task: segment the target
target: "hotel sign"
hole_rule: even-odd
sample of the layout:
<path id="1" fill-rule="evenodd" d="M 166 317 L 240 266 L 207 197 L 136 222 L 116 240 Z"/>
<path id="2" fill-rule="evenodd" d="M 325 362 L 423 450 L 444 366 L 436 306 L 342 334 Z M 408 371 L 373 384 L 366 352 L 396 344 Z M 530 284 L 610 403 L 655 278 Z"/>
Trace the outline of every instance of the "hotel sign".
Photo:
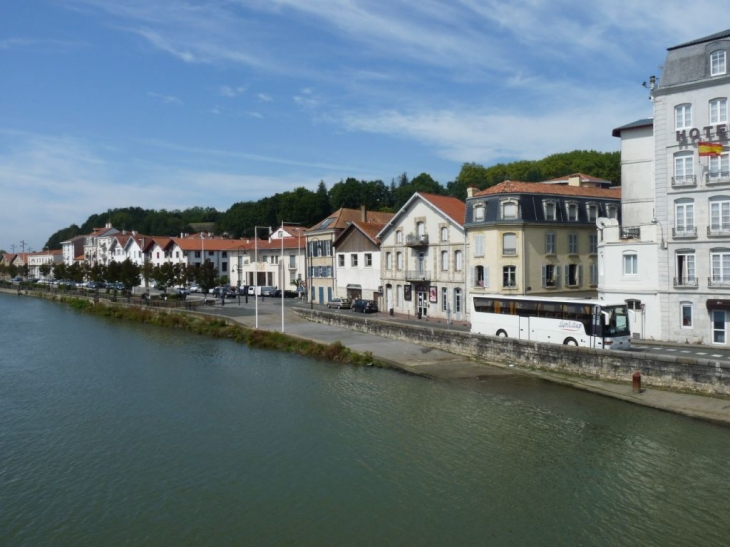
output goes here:
<path id="1" fill-rule="evenodd" d="M 701 128 L 695 128 L 679 130 L 676 131 L 676 138 L 677 142 L 686 142 L 688 138 L 693 141 L 696 141 L 701 139 L 710 140 L 714 136 L 719 140 L 728 140 L 728 126 L 723 124 L 715 126 L 705 126 Z M 713 129 L 715 130 L 713 134 Z"/>

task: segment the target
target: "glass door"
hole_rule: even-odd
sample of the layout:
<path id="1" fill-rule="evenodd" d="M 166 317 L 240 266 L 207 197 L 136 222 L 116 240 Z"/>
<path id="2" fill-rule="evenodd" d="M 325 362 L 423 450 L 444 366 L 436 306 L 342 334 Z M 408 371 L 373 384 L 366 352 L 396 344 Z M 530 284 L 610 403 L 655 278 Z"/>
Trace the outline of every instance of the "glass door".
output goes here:
<path id="1" fill-rule="evenodd" d="M 712 317 L 713 343 L 718 344 L 726 344 L 726 311 L 712 310 Z"/>

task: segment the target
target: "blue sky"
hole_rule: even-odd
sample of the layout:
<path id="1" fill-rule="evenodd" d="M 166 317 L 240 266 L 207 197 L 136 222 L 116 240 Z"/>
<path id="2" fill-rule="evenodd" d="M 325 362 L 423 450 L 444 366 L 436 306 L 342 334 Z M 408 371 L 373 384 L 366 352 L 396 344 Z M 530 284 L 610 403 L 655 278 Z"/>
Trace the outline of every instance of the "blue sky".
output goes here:
<path id="1" fill-rule="evenodd" d="M 0 7 L 0 248 L 40 250 L 52 233 L 107 209 L 131 206 L 169 210 L 208 205 L 224 212 L 235 202 L 253 200 L 303 186 L 314 190 L 321 179 L 329 186 L 347 177 L 388 182 L 404 171 L 412 177 L 425 172 L 444 185 L 456 177 L 464 161 L 487 165 L 577 149 L 618 150 L 620 142 L 611 136 L 611 129 L 651 114 L 651 104 L 641 83 L 660 71 L 668 47 L 725 29 L 708 14 L 717 13 L 716 2 L 657 0 L 205 0 L 5 0 Z"/>

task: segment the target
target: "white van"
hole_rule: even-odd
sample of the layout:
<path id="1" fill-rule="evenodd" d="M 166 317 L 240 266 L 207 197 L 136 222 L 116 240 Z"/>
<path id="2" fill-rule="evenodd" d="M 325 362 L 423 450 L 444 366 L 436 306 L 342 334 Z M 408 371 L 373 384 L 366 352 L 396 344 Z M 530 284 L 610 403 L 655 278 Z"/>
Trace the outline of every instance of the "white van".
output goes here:
<path id="1" fill-rule="evenodd" d="M 269 296 L 271 292 L 277 288 L 273 286 L 249 286 L 249 295 L 254 295 L 254 290 L 256 295 Z"/>

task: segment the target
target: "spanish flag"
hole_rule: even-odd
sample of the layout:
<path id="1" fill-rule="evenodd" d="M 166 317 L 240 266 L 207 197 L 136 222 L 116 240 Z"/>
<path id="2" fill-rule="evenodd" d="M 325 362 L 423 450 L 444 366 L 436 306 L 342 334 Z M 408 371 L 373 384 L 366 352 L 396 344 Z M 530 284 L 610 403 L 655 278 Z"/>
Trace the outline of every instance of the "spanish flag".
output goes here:
<path id="1" fill-rule="evenodd" d="M 699 156 L 718 156 L 722 154 L 723 150 L 723 146 L 721 143 L 711 142 L 698 142 L 698 148 Z"/>

